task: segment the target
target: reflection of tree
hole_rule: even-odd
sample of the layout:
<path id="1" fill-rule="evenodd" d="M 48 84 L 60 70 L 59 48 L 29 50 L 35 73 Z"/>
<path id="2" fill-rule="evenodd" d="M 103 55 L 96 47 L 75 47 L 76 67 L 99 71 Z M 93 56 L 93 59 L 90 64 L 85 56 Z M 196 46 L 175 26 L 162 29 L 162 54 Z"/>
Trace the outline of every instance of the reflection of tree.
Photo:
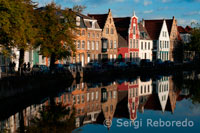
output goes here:
<path id="1" fill-rule="evenodd" d="M 39 117 L 35 117 L 31 122 L 30 127 L 29 125 L 26 129 L 26 132 L 34 133 L 38 132 L 47 133 L 64 132 L 73 132 L 71 131 L 75 129 L 75 108 L 70 115 L 70 110 L 67 110 L 65 106 L 63 106 L 60 104 L 56 105 L 51 105 L 44 107 L 43 108 L 39 113 Z"/>
<path id="2" fill-rule="evenodd" d="M 178 89 L 183 90 L 181 89 L 185 89 L 189 90 L 190 94 L 189 93 L 191 100 L 192 98 L 192 102 L 195 103 L 200 103 L 200 80 L 196 78 L 192 79 L 184 79 L 184 75 L 181 73 L 177 73 L 179 74 L 174 75 L 173 82 L 174 80 L 174 83 Z"/>
<path id="3" fill-rule="evenodd" d="M 194 80 L 188 80 L 184 81 L 184 83 L 187 89 L 188 88 L 190 90 L 190 94 L 191 96 L 192 102 L 197 104 L 200 103 L 200 81 L 196 79 Z"/>

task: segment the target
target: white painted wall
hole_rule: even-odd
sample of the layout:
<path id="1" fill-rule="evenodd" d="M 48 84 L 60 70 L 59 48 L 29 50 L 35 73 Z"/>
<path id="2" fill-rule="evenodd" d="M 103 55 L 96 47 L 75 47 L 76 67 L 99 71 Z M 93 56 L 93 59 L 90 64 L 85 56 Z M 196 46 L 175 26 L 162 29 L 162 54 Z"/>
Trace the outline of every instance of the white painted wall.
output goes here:
<path id="1" fill-rule="evenodd" d="M 141 81 L 139 77 L 139 79 L 138 82 L 139 80 L 138 84 L 139 92 L 139 96 L 144 96 L 153 94 L 152 93 L 152 80 L 151 79 L 148 81 Z"/>
<path id="2" fill-rule="evenodd" d="M 158 94 L 159 99 L 163 113 L 165 110 L 168 98 L 169 92 L 169 77 L 164 77 L 166 76 L 163 77 L 159 80 L 157 80 L 156 87 L 156 91 Z"/>
<path id="3" fill-rule="evenodd" d="M 145 59 L 145 52 L 146 54 L 146 59 L 150 59 L 152 62 L 152 55 L 153 41 L 151 40 L 140 40 L 139 43 L 140 44 L 139 47 L 139 59 L 142 60 L 140 59 Z M 148 46 L 148 45 L 150 42 L 150 50 Z M 145 47 L 145 42 L 146 44 L 146 50 Z M 142 45 L 143 43 L 143 47 Z"/>
<path id="4" fill-rule="evenodd" d="M 160 32 L 159 39 L 157 42 L 157 59 L 160 59 L 164 61 L 167 60 L 169 60 L 170 43 L 169 33 L 167 27 L 166 22 L 164 19 L 162 27 Z M 161 55 L 160 52 L 168 52 L 168 55 Z M 169 42 L 168 43 L 167 47 L 165 46 L 165 42 Z M 166 57 L 167 57 L 165 60 L 164 56 Z M 163 34 L 164 33 L 166 34 Z M 161 42 L 163 43 L 160 43 Z"/>

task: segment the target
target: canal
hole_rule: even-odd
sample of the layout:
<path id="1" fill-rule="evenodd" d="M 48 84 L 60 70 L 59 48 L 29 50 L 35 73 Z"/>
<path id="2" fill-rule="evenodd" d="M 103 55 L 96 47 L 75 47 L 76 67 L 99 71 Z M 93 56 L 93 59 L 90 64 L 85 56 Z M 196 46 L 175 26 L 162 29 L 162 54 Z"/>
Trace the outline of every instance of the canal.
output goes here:
<path id="1" fill-rule="evenodd" d="M 127 77 L 124 76 L 120 78 L 106 79 L 106 77 L 98 78 L 98 80 L 93 79 L 87 80 L 82 79 L 76 80 L 70 82 L 65 80 L 59 80 L 55 82 L 49 81 L 45 83 L 42 81 L 38 85 L 34 81 L 28 80 L 22 84 L 17 83 L 17 81 L 7 81 L 1 82 L 0 89 L 0 132 L 69 132 L 92 133 L 111 132 L 115 133 L 128 132 L 195 132 L 200 130 L 200 76 L 199 72 L 189 71 L 184 71 L 171 74 L 156 74 Z"/>

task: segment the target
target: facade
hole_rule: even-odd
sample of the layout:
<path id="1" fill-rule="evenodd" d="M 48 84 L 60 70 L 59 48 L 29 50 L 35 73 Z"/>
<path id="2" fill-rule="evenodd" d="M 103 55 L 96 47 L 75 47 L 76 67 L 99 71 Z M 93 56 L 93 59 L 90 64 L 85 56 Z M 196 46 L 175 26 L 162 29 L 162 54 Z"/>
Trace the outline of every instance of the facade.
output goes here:
<path id="1" fill-rule="evenodd" d="M 170 41 L 169 34 L 166 21 L 165 19 L 161 20 L 144 20 L 144 24 L 146 29 L 150 36 L 153 41 L 153 60 L 160 59 L 163 61 L 169 60 L 170 45 Z"/>
<path id="2" fill-rule="evenodd" d="M 93 19 L 89 17 L 85 19 L 84 20 L 85 24 L 87 28 L 87 63 L 95 61 L 100 61 L 101 49 L 101 34 L 102 28 L 101 30 L 98 24 L 97 20 Z"/>
<path id="3" fill-rule="evenodd" d="M 171 19 L 167 19 L 166 21 L 169 33 L 170 41 L 170 47 L 169 60 L 174 61 L 176 60 L 175 54 L 174 51 L 175 53 L 175 48 L 176 48 L 179 42 L 179 34 L 177 25 L 177 21 L 173 15 L 173 18 Z"/>
<path id="4" fill-rule="evenodd" d="M 102 62 L 109 61 L 113 62 L 114 61 L 117 59 L 118 37 L 117 32 L 116 30 L 114 21 L 112 15 L 110 8 L 107 14 L 88 14 L 88 16 L 93 18 L 97 20 L 101 29 L 102 29 L 101 44 L 101 56 L 99 56 Z"/>
<path id="5" fill-rule="evenodd" d="M 153 42 L 150 37 L 146 29 L 142 23 L 137 24 L 139 25 L 140 34 L 140 38 L 139 43 L 140 44 L 139 47 L 139 60 L 146 59 L 150 59 L 148 60 L 152 61 L 152 56 Z"/>
<path id="6" fill-rule="evenodd" d="M 128 38 L 129 42 L 128 40 L 129 44 L 128 42 L 129 46 L 129 55 L 130 61 L 133 61 L 137 63 L 138 65 L 139 63 L 139 40 L 140 36 L 138 23 L 138 19 L 134 12 L 132 17 L 131 17 L 128 34 L 129 34 Z"/>
<path id="7" fill-rule="evenodd" d="M 128 37 L 128 31 L 130 23 L 130 17 L 124 17 L 122 18 L 114 18 L 115 25 L 117 30 L 118 36 L 118 60 L 121 61 L 126 62 L 130 60 L 129 57 L 129 52 Z"/>

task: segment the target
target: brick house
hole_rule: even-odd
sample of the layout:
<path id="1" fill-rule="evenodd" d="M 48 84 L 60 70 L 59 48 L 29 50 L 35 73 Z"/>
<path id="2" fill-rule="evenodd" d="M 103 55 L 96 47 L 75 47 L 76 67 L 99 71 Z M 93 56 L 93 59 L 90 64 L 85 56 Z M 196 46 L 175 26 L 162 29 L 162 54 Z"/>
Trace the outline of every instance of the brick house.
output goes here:
<path id="1" fill-rule="evenodd" d="M 88 14 L 88 16 L 93 18 L 97 20 L 99 25 L 102 30 L 101 43 L 102 41 L 101 47 L 102 45 L 101 55 L 99 55 L 99 58 L 104 62 L 109 60 L 110 61 L 115 61 L 117 57 L 118 39 L 118 37 L 114 22 L 110 8 L 107 14 Z"/>

